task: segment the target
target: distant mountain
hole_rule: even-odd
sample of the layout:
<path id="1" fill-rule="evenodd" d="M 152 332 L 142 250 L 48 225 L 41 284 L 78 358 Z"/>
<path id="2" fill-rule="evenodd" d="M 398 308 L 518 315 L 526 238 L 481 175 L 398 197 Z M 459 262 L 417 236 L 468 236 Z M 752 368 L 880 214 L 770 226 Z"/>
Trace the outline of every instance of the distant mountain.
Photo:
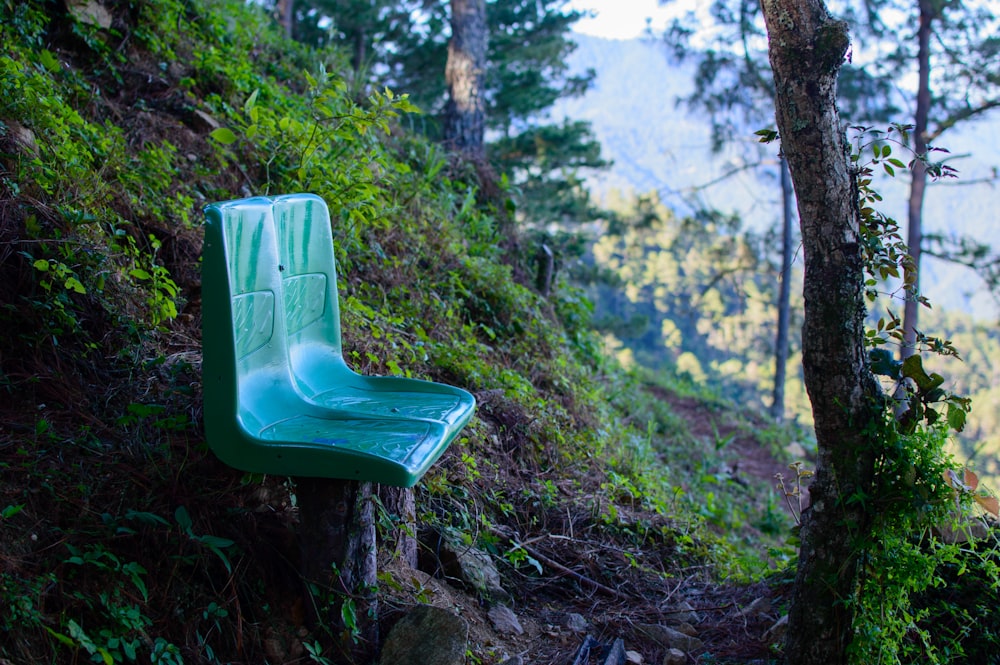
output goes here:
<path id="1" fill-rule="evenodd" d="M 612 189 L 638 193 L 659 192 L 662 199 L 681 214 L 690 213 L 695 195 L 702 203 L 727 211 L 740 212 L 748 224 L 758 227 L 774 224 L 778 217 L 776 168 L 743 175 L 694 192 L 693 188 L 699 187 L 746 163 L 742 154 L 754 150 L 753 128 L 747 128 L 747 142 L 720 155 L 711 154 L 708 118 L 690 113 L 676 101 L 691 91 L 692 67 L 669 62 L 663 45 L 642 40 L 609 40 L 582 34 L 573 34 L 579 46 L 568 61 L 573 72 L 592 68 L 598 73 L 594 87 L 583 97 L 559 102 L 552 115 L 590 121 L 607 157 L 615 161 L 611 171 L 590 176 L 591 190 L 599 199 Z M 930 186 L 925 206 L 926 231 L 965 233 L 1000 247 L 1000 186 L 966 184 L 991 177 L 993 167 L 1000 165 L 1000 111 L 978 123 L 945 135 L 938 145 L 949 149 L 953 156 L 970 155 L 950 162 L 960 171 L 961 179 Z M 933 304 L 963 309 L 984 317 L 996 317 L 999 311 L 995 300 L 983 290 L 980 280 L 968 270 L 928 258 L 921 281 Z M 886 212 L 905 222 L 906 182 L 887 180 L 881 187 L 886 200 Z M 776 154 L 777 146 L 765 148 Z"/>

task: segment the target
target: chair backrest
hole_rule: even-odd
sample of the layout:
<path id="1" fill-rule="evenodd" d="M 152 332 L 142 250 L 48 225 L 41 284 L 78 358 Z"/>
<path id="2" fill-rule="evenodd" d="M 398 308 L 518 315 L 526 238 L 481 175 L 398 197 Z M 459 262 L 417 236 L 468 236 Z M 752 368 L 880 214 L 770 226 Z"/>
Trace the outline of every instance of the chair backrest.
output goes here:
<path id="1" fill-rule="evenodd" d="M 206 438 L 217 456 L 232 467 L 248 471 L 319 477 L 360 479 L 412 487 L 442 453 L 474 413 L 475 398 L 458 388 L 398 377 L 364 377 L 353 372 L 343 361 L 336 276 L 329 214 L 325 203 L 316 196 L 301 194 L 271 198 L 259 197 L 207 205 L 202 280 L 203 376 Z"/>
<path id="2" fill-rule="evenodd" d="M 213 204 L 206 208 L 205 242 L 203 252 L 203 382 L 205 389 L 206 413 L 229 415 L 225 424 L 205 421 L 208 432 L 232 427 L 231 420 L 234 412 L 247 431 L 256 434 L 297 406 L 298 400 L 289 380 L 286 325 L 281 306 L 282 280 L 270 198 L 256 198 Z M 208 440 L 223 443 L 226 436 L 215 436 Z"/>
<path id="3" fill-rule="evenodd" d="M 297 389 L 310 398 L 329 387 L 332 379 L 345 385 L 359 378 L 347 365 L 343 357 L 336 268 L 330 218 L 326 203 L 319 197 L 309 194 L 294 194 L 274 198 L 274 214 L 282 270 L 290 368 Z"/>
<path id="4" fill-rule="evenodd" d="M 319 342 L 342 353 L 337 281 L 330 218 L 327 206 L 320 197 L 309 194 L 292 194 L 273 198 L 274 220 L 278 237 L 287 331 L 292 345 Z"/>

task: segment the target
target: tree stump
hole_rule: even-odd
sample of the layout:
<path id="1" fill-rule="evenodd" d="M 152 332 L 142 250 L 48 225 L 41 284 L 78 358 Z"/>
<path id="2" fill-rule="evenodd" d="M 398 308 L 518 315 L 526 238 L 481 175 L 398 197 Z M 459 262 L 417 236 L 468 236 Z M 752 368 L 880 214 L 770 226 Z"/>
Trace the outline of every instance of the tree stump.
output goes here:
<path id="1" fill-rule="evenodd" d="M 306 586 L 308 615 L 314 629 L 326 629 L 337 641 L 340 648 L 356 662 L 363 662 L 378 649 L 376 554 L 373 483 L 344 480 L 297 478 L 296 493 L 300 516 L 301 571 Z"/>

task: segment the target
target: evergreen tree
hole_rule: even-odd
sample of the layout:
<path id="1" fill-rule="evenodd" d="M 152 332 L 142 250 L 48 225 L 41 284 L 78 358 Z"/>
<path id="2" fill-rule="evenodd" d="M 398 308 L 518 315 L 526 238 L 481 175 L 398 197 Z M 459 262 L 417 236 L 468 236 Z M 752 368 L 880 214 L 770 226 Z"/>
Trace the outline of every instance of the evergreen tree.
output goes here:
<path id="1" fill-rule="evenodd" d="M 707 111 L 711 119 L 713 152 L 717 152 L 746 136 L 748 128 L 770 126 L 774 107 L 774 88 L 766 53 L 758 46 L 764 33 L 757 0 L 716 0 L 710 8 L 715 24 L 710 31 L 692 21 L 676 19 L 664 37 L 676 59 L 683 59 L 691 55 L 690 37 L 697 32 L 709 32 L 715 36 L 710 45 L 697 50 L 698 64 L 694 81 L 694 91 L 683 100 L 692 110 Z M 780 155 L 777 163 L 781 197 L 781 252 L 778 272 L 777 323 L 774 347 L 774 379 L 770 412 L 775 419 L 781 420 L 785 413 L 785 389 L 789 344 L 790 301 L 794 237 L 794 196 L 784 157 Z M 767 163 L 757 148 L 747 158 L 756 169 Z"/>
<path id="2" fill-rule="evenodd" d="M 585 221 L 598 215 L 576 172 L 578 168 L 603 168 L 608 164 L 599 158 L 599 145 L 584 122 L 547 123 L 546 111 L 561 97 L 584 93 L 595 73 L 570 74 L 565 60 L 576 46 L 569 36 L 570 28 L 583 14 L 567 8 L 568 0 L 485 0 L 488 43 L 483 97 L 486 130 L 499 138 L 485 151 L 498 172 L 507 173 L 521 196 L 520 209 L 522 218 L 536 221 L 538 225 L 570 219 Z M 449 3 L 426 0 L 299 0 L 297 34 L 315 43 L 341 43 L 352 47 L 352 62 L 366 63 L 361 75 L 371 82 L 406 93 L 425 114 L 409 118 L 416 127 L 431 137 L 443 139 L 449 99 L 446 72 L 451 37 Z"/>
<path id="3" fill-rule="evenodd" d="M 319 46 L 335 44 L 342 46 L 350 55 L 350 62 L 355 74 L 365 79 L 373 78 L 373 73 L 367 70 L 391 59 L 395 44 L 406 37 L 414 28 L 419 1 L 410 0 L 285 0 L 295 4 L 295 19 L 292 33 L 297 40 Z"/>
<path id="4" fill-rule="evenodd" d="M 908 244 L 912 262 L 903 279 L 919 287 L 919 271 L 924 242 L 924 224 L 923 211 L 929 175 L 940 174 L 943 164 L 934 160 L 933 143 L 952 127 L 979 118 L 1000 105 L 1000 19 L 993 3 L 944 0 L 868 0 L 863 3 L 850 3 L 848 16 L 858 40 L 876 55 L 867 66 L 873 79 L 879 82 L 884 107 L 902 106 L 908 116 L 892 118 L 901 124 L 910 126 L 911 148 L 917 157 L 912 165 L 908 210 Z M 959 243 L 956 247 L 937 252 L 939 256 L 982 267 L 984 263 L 995 261 L 979 242 Z M 911 298 L 906 301 L 903 324 L 908 339 L 902 352 L 907 356 L 914 350 L 919 322 L 919 300 Z M 917 82 L 916 89 L 896 85 L 914 75 Z M 870 116 L 859 116 L 859 120 L 871 122 Z M 975 246 L 975 252 L 964 251 Z"/>

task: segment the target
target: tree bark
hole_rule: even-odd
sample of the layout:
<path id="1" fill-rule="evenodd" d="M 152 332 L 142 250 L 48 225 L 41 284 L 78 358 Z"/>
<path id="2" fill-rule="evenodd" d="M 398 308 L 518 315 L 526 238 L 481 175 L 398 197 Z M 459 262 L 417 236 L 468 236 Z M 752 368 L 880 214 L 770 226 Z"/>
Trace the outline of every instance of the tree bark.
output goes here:
<path id="1" fill-rule="evenodd" d="M 908 229 L 907 244 L 912 263 L 904 273 L 904 280 L 912 286 L 912 293 L 908 293 L 904 307 L 904 343 L 901 353 L 904 359 L 915 352 L 917 328 L 919 317 L 919 302 L 915 299 L 919 292 L 919 269 L 921 260 L 922 228 L 922 210 L 927 182 L 926 168 L 922 160 L 927 153 L 927 144 L 929 113 L 932 100 L 930 88 L 930 43 L 932 23 L 937 17 L 933 0 L 919 0 L 918 55 L 918 87 L 913 134 L 916 159 L 911 170 L 911 184 L 908 205 Z"/>
<path id="2" fill-rule="evenodd" d="M 452 35 L 449 45 L 445 76 L 449 91 L 449 100 L 445 109 L 444 139 L 446 144 L 474 159 L 482 159 L 484 154 L 485 112 L 485 78 L 487 59 L 488 36 L 486 18 L 485 0 L 451 0 L 451 17 Z"/>
<path id="3" fill-rule="evenodd" d="M 775 374 L 771 414 L 774 419 L 780 422 L 784 417 L 786 369 L 789 350 L 790 295 L 792 264 L 792 242 L 794 193 L 786 159 L 781 155 L 780 160 L 780 177 L 782 196 L 782 247 L 781 270 L 779 277 L 778 318 L 775 348 Z"/>
<path id="4" fill-rule="evenodd" d="M 863 340 L 865 309 L 858 195 L 836 106 L 836 79 L 849 44 L 846 22 L 833 20 L 821 0 L 762 0 L 769 39 L 769 56 L 775 79 L 777 125 L 797 197 L 805 265 L 804 285 L 803 364 L 805 383 L 813 408 L 818 450 L 816 477 L 810 488 L 811 504 L 802 515 L 799 562 L 791 606 L 785 653 L 788 664 L 846 664 L 853 617 L 849 600 L 857 589 L 859 558 L 857 539 L 866 537 L 870 528 L 865 499 L 871 496 L 873 461 L 868 432 L 876 417 L 881 391 L 868 366 Z"/>
<path id="5" fill-rule="evenodd" d="M 378 646 L 376 580 L 377 571 L 374 510 L 371 483 L 317 478 L 297 478 L 296 483 L 296 496 L 300 514 L 300 539 L 302 576 L 309 588 L 307 603 L 311 621 L 315 626 L 326 625 L 331 633 L 340 637 L 339 647 L 355 661 L 373 655 Z M 344 621 L 344 616 L 355 616 L 354 626 Z"/>
<path id="6" fill-rule="evenodd" d="M 418 549 L 416 533 L 416 513 L 414 492 L 412 488 L 403 488 L 387 486 L 379 486 L 378 495 L 386 512 L 394 525 L 389 542 L 383 543 L 384 548 L 392 547 L 395 556 L 405 562 L 412 568 L 416 569 L 418 564 Z"/>
<path id="7" fill-rule="evenodd" d="M 286 38 L 290 40 L 293 38 L 294 18 L 294 0 L 278 0 L 275 6 L 282 26 L 284 30 Z"/>

